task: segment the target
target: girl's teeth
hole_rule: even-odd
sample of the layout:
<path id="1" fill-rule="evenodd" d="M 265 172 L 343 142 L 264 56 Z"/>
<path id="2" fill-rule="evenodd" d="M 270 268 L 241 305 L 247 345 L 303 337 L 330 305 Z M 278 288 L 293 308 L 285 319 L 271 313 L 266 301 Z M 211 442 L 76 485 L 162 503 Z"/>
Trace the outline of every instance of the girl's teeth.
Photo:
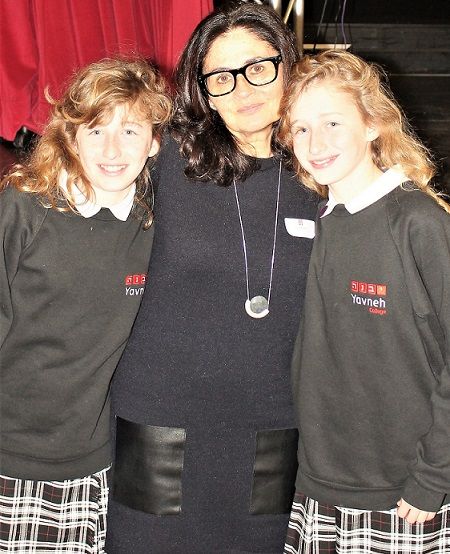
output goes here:
<path id="1" fill-rule="evenodd" d="M 101 165 L 102 169 L 107 170 L 105 171 L 115 172 L 119 171 L 125 168 L 125 166 L 124 165 L 120 166 L 111 166 Z"/>
<path id="2" fill-rule="evenodd" d="M 315 161 L 314 164 L 319 166 L 324 165 L 325 165 L 330 162 L 332 158 L 330 158 L 325 160 L 319 161 Z"/>

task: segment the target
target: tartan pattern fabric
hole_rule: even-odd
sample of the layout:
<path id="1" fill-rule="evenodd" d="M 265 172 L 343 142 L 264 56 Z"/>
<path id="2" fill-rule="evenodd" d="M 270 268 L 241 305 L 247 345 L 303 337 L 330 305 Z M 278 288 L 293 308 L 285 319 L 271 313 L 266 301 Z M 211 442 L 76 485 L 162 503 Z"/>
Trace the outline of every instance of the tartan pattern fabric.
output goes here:
<path id="1" fill-rule="evenodd" d="M 295 496 L 288 528 L 284 554 L 354 554 L 450 554 L 450 505 L 443 506 L 432 520 L 421 524 L 410 524 L 397 516 L 396 509 L 385 511 L 368 511 L 337 507 L 321 504 L 297 492 Z"/>
<path id="2" fill-rule="evenodd" d="M 101 554 L 105 552 L 107 502 L 108 498 L 107 469 L 80 479 L 60 481 L 41 481 L 23 480 L 0 476 L 0 552 L 22 554 Z"/>

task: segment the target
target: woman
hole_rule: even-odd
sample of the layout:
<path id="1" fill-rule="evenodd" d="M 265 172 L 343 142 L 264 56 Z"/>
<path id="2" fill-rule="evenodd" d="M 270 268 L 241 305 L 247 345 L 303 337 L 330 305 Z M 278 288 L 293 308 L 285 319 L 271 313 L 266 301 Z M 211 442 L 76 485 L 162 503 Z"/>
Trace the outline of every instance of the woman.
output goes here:
<path id="1" fill-rule="evenodd" d="M 279 105 L 289 72 L 297 57 L 293 37 L 272 9 L 254 4 L 241 4 L 209 15 L 194 32 L 180 60 L 177 71 L 176 111 L 171 138 L 164 143 L 157 167 L 156 229 L 147 290 L 129 343 L 114 384 L 117 421 L 117 459 L 110 521 L 109 554 L 174 553 L 186 554 L 259 552 L 274 554 L 282 553 L 294 485 L 297 435 L 291 399 L 289 369 L 293 343 L 300 316 L 317 199 L 301 187 L 287 166 L 288 159 L 275 137 Z"/>

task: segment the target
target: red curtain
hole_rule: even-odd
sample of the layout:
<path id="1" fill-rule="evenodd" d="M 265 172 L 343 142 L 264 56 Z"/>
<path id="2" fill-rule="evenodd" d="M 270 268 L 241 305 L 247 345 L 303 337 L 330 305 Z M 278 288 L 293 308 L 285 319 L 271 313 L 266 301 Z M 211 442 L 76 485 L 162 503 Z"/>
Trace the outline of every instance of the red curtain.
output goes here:
<path id="1" fill-rule="evenodd" d="M 212 10 L 213 0 L 0 0 L 0 136 L 11 141 L 22 124 L 39 134 L 48 116 L 48 105 L 44 96 L 44 89 L 48 86 L 51 95 L 57 97 L 72 73 L 87 63 L 112 55 L 134 53 L 154 61 L 166 74 L 170 74 L 188 38 L 198 22 Z"/>

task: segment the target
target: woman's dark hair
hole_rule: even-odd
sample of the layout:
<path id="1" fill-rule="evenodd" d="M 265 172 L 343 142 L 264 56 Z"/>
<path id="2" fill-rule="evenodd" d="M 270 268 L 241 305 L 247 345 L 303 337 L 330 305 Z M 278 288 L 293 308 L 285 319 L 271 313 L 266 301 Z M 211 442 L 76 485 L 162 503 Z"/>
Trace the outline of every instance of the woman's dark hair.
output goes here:
<path id="1" fill-rule="evenodd" d="M 295 37 L 270 6 L 240 2 L 232 3 L 221 9 L 215 11 L 200 22 L 190 38 L 175 69 L 175 81 L 177 88 L 175 103 L 175 114 L 171 124 L 172 134 L 179 143 L 181 152 L 187 161 L 185 173 L 188 178 L 204 181 L 211 180 L 222 186 L 230 185 L 234 179 L 242 181 L 255 170 L 255 161 L 240 150 L 234 137 L 226 127 L 220 115 L 210 107 L 208 99 L 203 92 L 198 81 L 198 77 L 202 70 L 204 60 L 214 40 L 225 33 L 237 28 L 246 29 L 271 45 L 282 57 L 283 62 L 284 82 L 286 86 L 292 66 L 298 59 L 298 53 Z M 274 132 L 272 139 L 272 151 L 276 157 L 290 160 L 290 155 L 278 141 Z"/>

